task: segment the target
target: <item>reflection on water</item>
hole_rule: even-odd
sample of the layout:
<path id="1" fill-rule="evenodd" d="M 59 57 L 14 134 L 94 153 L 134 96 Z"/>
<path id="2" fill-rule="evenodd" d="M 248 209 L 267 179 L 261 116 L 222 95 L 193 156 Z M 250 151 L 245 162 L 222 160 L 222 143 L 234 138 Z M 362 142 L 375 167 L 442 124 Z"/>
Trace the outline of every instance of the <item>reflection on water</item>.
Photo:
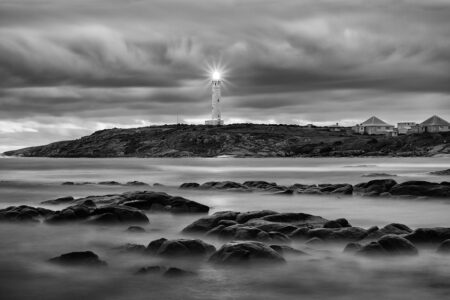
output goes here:
<path id="1" fill-rule="evenodd" d="M 306 249 L 304 244 L 295 242 L 292 246 L 310 252 L 311 256 L 287 257 L 287 264 L 275 267 L 229 268 L 214 267 L 204 261 L 182 260 L 168 260 L 117 251 L 114 247 L 128 243 L 145 244 L 160 237 L 173 238 L 180 237 L 180 230 L 199 216 L 177 216 L 166 214 L 149 214 L 150 223 L 142 235 L 125 232 L 126 226 L 111 227 L 72 225 L 55 226 L 22 224 L 0 224 L 0 291 L 1 299 L 139 299 L 406 299 L 445 299 L 450 293 L 450 260 L 434 253 L 433 249 L 423 249 L 417 258 L 372 260 L 342 254 L 343 245 L 334 245 L 321 252 Z M 79 197 L 96 194 L 120 193 L 129 190 L 144 189 L 139 187 L 86 185 L 78 186 L 61 186 L 61 181 L 91 181 L 116 180 L 122 182 L 138 180 L 150 183 L 158 182 L 173 186 L 189 181 L 266 179 L 280 183 L 355 182 L 370 180 L 360 176 L 372 172 L 398 174 L 395 180 L 416 179 L 443 181 L 449 178 L 426 175 L 428 171 L 450 168 L 448 159 L 272 159 L 265 160 L 221 159 L 217 160 L 187 159 L 98 159 L 93 160 L 39 159 L 0 159 L 0 181 L 0 197 L 0 206 L 23 204 L 37 205 L 42 200 L 68 195 Z M 374 225 L 382 226 L 392 222 L 404 223 L 412 227 L 450 226 L 450 206 L 447 200 L 398 200 L 351 197 L 315 196 L 276 196 L 257 193 L 220 193 L 209 191 L 187 191 L 169 187 L 159 187 L 155 189 L 183 196 L 211 206 L 213 211 L 270 209 L 282 212 L 296 211 L 316 214 L 328 218 L 346 217 L 354 226 L 368 227 Z M 47 264 L 47 259 L 69 251 L 92 250 L 109 263 L 107 268 L 95 270 L 59 267 Z M 173 279 L 158 275 L 138 276 L 132 274 L 141 267 L 155 264 L 180 267 L 197 272 L 197 276 Z M 204 239 L 219 247 L 219 241 Z"/>

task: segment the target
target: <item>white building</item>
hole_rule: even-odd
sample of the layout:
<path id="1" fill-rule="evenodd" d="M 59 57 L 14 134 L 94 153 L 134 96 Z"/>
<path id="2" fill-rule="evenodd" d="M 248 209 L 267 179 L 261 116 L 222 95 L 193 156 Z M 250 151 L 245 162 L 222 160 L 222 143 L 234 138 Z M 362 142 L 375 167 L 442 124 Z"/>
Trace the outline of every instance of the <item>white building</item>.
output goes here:
<path id="1" fill-rule="evenodd" d="M 401 123 L 397 123 L 398 134 L 407 134 L 412 133 L 412 132 L 417 125 L 417 123 L 415 122 L 399 122 Z"/>
<path id="2" fill-rule="evenodd" d="M 394 128 L 394 126 L 389 124 L 374 116 L 373 116 L 364 122 L 353 127 L 353 131 L 360 134 L 377 135 L 389 135 L 393 136 L 396 135 L 396 131 Z"/>
<path id="3" fill-rule="evenodd" d="M 212 84 L 211 82 L 212 92 L 212 106 L 211 119 L 205 121 L 205 125 L 223 125 L 224 123 L 221 117 L 220 101 L 221 97 L 221 84 L 220 75 L 217 71 L 213 75 Z"/>
<path id="4" fill-rule="evenodd" d="M 420 128 L 420 132 L 446 132 L 450 131 L 450 123 L 440 117 L 436 115 L 434 115 L 420 124 L 419 127 Z"/>

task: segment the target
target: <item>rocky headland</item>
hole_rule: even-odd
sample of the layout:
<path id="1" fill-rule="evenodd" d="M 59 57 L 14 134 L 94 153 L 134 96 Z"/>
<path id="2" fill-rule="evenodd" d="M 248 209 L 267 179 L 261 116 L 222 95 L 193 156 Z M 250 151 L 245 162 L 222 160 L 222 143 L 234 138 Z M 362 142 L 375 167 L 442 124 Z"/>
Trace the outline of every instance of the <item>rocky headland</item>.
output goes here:
<path id="1" fill-rule="evenodd" d="M 128 129 L 110 129 L 98 131 L 90 135 L 74 140 L 57 142 L 47 145 L 27 148 L 3 153 L 9 156 L 42 157 L 211 157 L 222 156 L 245 157 L 342 157 L 365 156 L 430 156 L 450 154 L 450 133 L 418 134 L 395 137 L 359 135 L 352 132 L 350 128 L 343 127 L 338 131 L 325 127 L 314 127 L 310 128 L 294 125 L 233 124 L 220 127 L 196 125 L 174 125 L 156 126 Z"/>

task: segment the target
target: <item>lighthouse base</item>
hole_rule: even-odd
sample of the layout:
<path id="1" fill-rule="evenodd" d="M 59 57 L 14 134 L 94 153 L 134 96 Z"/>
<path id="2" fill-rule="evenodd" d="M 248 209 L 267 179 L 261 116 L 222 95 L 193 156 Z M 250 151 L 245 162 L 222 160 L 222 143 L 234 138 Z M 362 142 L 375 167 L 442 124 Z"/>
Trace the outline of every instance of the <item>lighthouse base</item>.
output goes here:
<path id="1" fill-rule="evenodd" d="M 211 125 L 215 126 L 224 125 L 224 121 L 219 119 L 213 119 L 211 120 L 207 120 L 205 121 L 205 125 Z"/>

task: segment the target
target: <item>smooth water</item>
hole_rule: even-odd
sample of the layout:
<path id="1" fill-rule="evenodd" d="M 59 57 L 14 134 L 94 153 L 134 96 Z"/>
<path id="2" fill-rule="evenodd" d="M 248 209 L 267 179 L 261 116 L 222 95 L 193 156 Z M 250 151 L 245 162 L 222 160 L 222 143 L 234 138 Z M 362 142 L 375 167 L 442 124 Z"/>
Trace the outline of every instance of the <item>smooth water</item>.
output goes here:
<path id="1" fill-rule="evenodd" d="M 145 244 L 160 237 L 172 238 L 181 237 L 180 230 L 199 216 L 159 214 L 148 214 L 151 222 L 142 235 L 125 232 L 126 226 L 102 226 L 70 225 L 50 226 L 43 224 L 0 224 L 0 299 L 160 299 L 421 299 L 443 299 L 450 296 L 450 258 L 434 254 L 434 249 L 423 249 L 418 257 L 375 260 L 341 254 L 343 245 L 336 245 L 323 251 L 308 250 L 301 242 L 290 245 L 312 254 L 306 257 L 287 257 L 287 264 L 276 267 L 259 266 L 236 268 L 224 268 L 212 266 L 205 261 L 191 260 L 168 260 L 117 251 L 114 247 L 129 243 Z M 268 209 L 284 212 L 305 212 L 333 219 L 345 216 L 353 226 L 368 227 L 374 225 L 383 226 L 392 222 L 403 223 L 413 228 L 439 226 L 450 227 L 450 201 L 434 199 L 411 200 L 326 196 L 277 196 L 260 193 L 246 193 L 180 190 L 175 187 L 184 182 L 204 182 L 212 180 L 230 180 L 241 182 L 248 180 L 266 180 L 288 185 L 295 183 L 357 183 L 374 179 L 361 176 L 370 173 L 386 173 L 398 175 L 394 179 L 400 182 L 407 180 L 450 181 L 449 176 L 430 176 L 427 172 L 450 168 L 450 158 L 341 158 L 299 159 L 83 159 L 3 158 L 0 162 L 0 208 L 18 204 L 38 205 L 39 201 L 70 195 L 75 197 L 119 193 L 130 190 L 152 189 L 179 195 L 212 206 L 212 212 L 223 210 L 242 211 Z M 45 263 L 47 259 L 69 251 L 92 250 L 109 263 L 104 269 L 64 268 Z M 198 276 L 182 278 L 166 278 L 159 275 L 137 276 L 132 274 L 141 267 L 156 264 L 186 268 L 196 272 Z M 108 180 L 123 182 L 138 180 L 152 184 L 157 182 L 166 185 L 162 187 L 146 187 L 83 185 L 68 186 L 60 184 L 65 181 L 83 182 L 88 181 L 96 182 Z M 219 241 L 204 239 L 218 246 L 222 245 Z"/>

